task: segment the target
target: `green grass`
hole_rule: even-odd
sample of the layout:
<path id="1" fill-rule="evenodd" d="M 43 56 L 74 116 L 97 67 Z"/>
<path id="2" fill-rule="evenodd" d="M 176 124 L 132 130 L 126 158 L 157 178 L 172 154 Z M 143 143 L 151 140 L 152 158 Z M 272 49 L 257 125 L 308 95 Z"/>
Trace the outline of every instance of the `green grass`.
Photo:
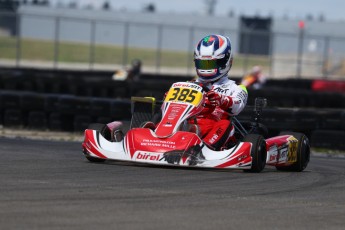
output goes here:
<path id="1" fill-rule="evenodd" d="M 170 67 L 187 68 L 189 64 L 193 64 L 192 60 L 193 56 L 192 51 L 191 53 L 167 50 L 162 50 L 160 54 L 160 59 L 157 61 L 157 50 L 152 49 L 129 47 L 126 54 L 124 48 L 120 46 L 95 44 L 94 50 L 93 63 L 102 64 L 123 64 L 125 56 L 128 64 L 129 64 L 131 60 L 136 59 L 142 60 L 143 64 L 147 66 L 156 66 L 158 61 L 159 66 Z M 21 49 L 20 58 L 25 60 L 44 61 L 54 61 L 55 55 L 55 43 L 51 41 L 31 39 L 21 39 L 20 44 Z M 71 42 L 60 42 L 58 45 L 58 62 L 75 63 L 90 63 L 90 44 Z M 16 59 L 17 50 L 16 49 L 17 41 L 15 38 L 7 37 L 0 37 L 0 59 Z M 234 64 L 233 68 L 243 68 L 243 65 L 247 65 L 249 68 L 254 65 L 260 65 L 266 68 L 269 64 L 269 59 L 265 56 L 250 56 L 247 60 L 245 56 L 235 55 Z"/>

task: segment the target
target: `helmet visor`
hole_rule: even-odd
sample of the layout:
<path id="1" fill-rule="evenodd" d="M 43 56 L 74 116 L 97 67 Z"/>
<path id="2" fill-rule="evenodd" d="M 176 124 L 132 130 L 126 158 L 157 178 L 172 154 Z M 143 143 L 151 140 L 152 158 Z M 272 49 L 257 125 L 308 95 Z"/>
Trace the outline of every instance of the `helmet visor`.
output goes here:
<path id="1" fill-rule="evenodd" d="M 218 68 L 217 63 L 217 59 L 208 60 L 204 60 L 196 59 L 195 61 L 195 65 L 197 69 L 201 69 L 205 70 L 212 69 L 216 69 Z"/>

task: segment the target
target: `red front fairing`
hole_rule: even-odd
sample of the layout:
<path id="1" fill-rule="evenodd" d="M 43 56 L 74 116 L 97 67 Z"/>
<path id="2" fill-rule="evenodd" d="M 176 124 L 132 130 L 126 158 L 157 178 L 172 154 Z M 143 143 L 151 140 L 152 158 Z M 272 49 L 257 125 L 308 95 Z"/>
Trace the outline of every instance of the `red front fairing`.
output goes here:
<path id="1" fill-rule="evenodd" d="M 182 82 L 177 82 L 179 83 L 174 83 L 168 92 L 164 100 L 162 107 L 162 118 L 160 122 L 157 126 L 155 130 L 155 135 L 160 138 L 165 138 L 175 134 L 182 123 L 186 120 L 200 113 L 203 109 L 202 105 L 205 99 L 205 95 L 203 90 L 201 86 L 192 83 Z"/>
<path id="2" fill-rule="evenodd" d="M 142 128 L 138 128 L 130 130 L 127 134 L 125 141 L 125 146 L 126 150 L 130 155 L 132 159 L 137 151 L 149 153 L 164 153 L 169 152 L 175 150 L 185 150 L 193 146 L 201 144 L 201 140 L 197 135 L 193 133 L 185 132 L 180 131 L 175 133 L 175 134 L 168 138 L 159 138 L 155 137 L 153 130 Z"/>
<path id="3" fill-rule="evenodd" d="M 246 169 L 250 169 L 252 159 L 250 155 L 252 144 L 243 142 L 231 149 L 220 151 L 215 151 L 210 149 L 202 143 L 201 139 L 196 134 L 187 132 L 179 131 L 168 138 L 156 138 L 152 130 L 144 128 L 136 128 L 129 131 L 125 137 L 124 141 L 118 142 L 110 142 L 103 137 L 98 131 L 92 130 L 86 130 L 83 145 L 84 154 L 96 158 L 125 161 L 139 162 L 159 165 L 182 166 L 190 166 L 208 168 L 221 168 Z"/>
<path id="4" fill-rule="evenodd" d="M 156 135 L 160 137 L 167 137 L 171 135 L 176 130 L 183 120 L 181 120 L 181 116 L 188 111 L 191 107 L 186 104 L 174 104 L 166 103 L 167 108 L 161 121 L 157 127 L 155 131 Z"/>

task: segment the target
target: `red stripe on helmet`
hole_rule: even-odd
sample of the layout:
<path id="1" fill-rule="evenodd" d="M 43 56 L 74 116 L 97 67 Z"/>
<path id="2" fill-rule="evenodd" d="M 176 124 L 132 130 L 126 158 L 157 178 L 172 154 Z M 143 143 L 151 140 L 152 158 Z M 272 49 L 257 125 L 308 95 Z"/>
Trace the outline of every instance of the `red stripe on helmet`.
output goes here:
<path id="1" fill-rule="evenodd" d="M 225 41 L 219 36 L 217 36 L 219 40 L 219 48 L 223 46 L 221 45 L 223 45 Z"/>

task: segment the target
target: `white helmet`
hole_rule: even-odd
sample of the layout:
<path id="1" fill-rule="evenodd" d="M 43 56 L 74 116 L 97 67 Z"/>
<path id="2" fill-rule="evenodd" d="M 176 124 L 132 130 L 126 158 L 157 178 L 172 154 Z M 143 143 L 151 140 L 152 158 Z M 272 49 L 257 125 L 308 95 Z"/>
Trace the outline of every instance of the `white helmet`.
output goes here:
<path id="1" fill-rule="evenodd" d="M 212 82 L 217 80 L 225 76 L 227 77 L 227 74 L 231 68 L 232 64 L 231 42 L 229 38 L 221 35 L 209 35 L 200 40 L 194 51 L 194 60 L 197 74 L 199 78 L 200 82 Z"/>

